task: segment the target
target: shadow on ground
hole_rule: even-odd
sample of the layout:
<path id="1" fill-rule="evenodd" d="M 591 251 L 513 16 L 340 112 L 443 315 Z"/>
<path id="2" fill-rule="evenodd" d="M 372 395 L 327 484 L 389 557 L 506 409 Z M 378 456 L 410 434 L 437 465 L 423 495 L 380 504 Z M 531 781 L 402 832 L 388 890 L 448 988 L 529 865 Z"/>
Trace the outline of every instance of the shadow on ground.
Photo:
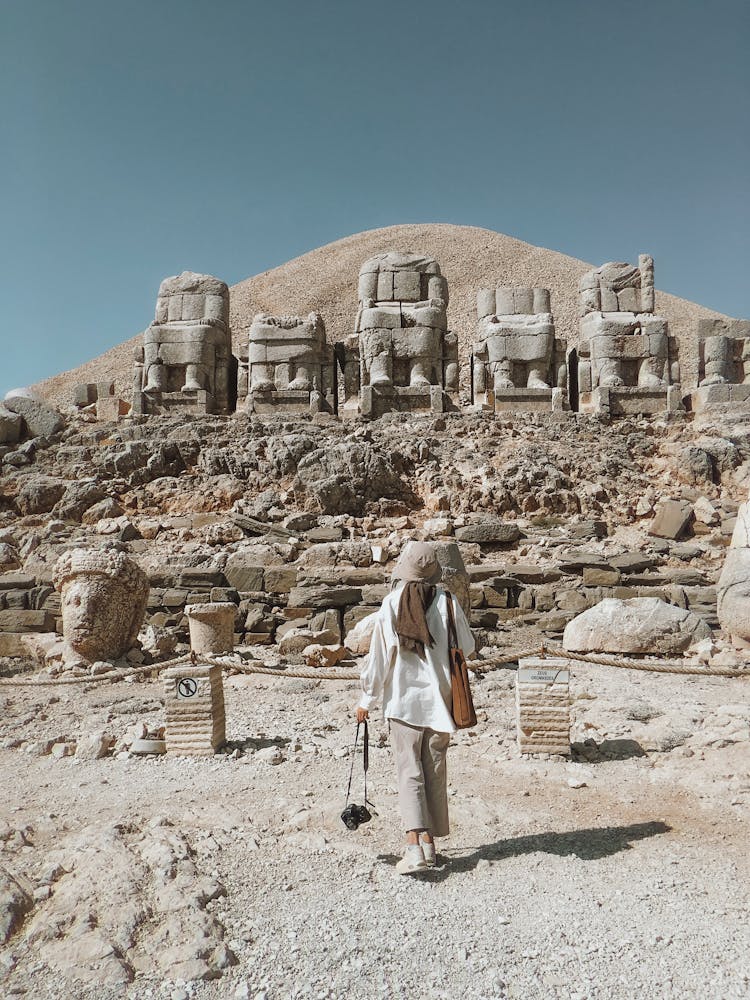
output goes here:
<path id="1" fill-rule="evenodd" d="M 626 738 L 605 740 L 598 744 L 592 740 L 587 740 L 582 743 L 573 743 L 571 749 L 571 756 L 573 760 L 589 763 L 596 763 L 605 761 L 624 760 L 647 756 L 646 751 L 636 740 Z"/>
<path id="2" fill-rule="evenodd" d="M 420 877 L 433 881 L 442 881 L 452 873 L 473 871 L 481 860 L 500 861 L 527 854 L 544 853 L 565 857 L 574 856 L 584 861 L 601 859 L 631 848 L 634 842 L 669 832 L 672 828 L 660 820 L 626 826 L 583 829 L 560 833 L 550 832 L 505 839 L 478 848 L 467 854 L 461 854 L 461 848 L 454 848 L 441 856 L 444 864 L 420 874 Z M 379 859 L 394 866 L 399 858 L 395 855 L 379 855 Z"/>
<path id="3" fill-rule="evenodd" d="M 275 746 L 283 749 L 287 747 L 291 741 L 288 737 L 247 737 L 228 740 L 223 744 L 223 749 L 228 752 L 239 750 L 242 752 L 253 752 L 270 747 Z"/>

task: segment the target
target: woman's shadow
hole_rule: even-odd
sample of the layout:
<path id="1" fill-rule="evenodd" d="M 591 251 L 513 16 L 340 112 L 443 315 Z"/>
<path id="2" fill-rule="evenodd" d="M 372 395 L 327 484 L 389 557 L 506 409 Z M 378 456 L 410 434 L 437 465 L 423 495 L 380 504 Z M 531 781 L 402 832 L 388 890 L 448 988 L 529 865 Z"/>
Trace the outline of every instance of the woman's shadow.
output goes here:
<path id="1" fill-rule="evenodd" d="M 438 855 L 438 866 L 418 873 L 419 877 L 436 882 L 445 880 L 451 873 L 472 871 L 481 860 L 500 861 L 513 857 L 540 852 L 561 856 L 575 856 L 584 861 L 597 860 L 631 848 L 633 842 L 669 832 L 672 828 L 660 820 L 625 826 L 582 829 L 566 832 L 549 832 L 506 839 L 482 846 L 468 854 L 453 857 L 453 853 L 461 848 L 450 849 L 450 855 Z M 378 859 L 395 866 L 399 858 L 395 854 L 378 855 Z"/>

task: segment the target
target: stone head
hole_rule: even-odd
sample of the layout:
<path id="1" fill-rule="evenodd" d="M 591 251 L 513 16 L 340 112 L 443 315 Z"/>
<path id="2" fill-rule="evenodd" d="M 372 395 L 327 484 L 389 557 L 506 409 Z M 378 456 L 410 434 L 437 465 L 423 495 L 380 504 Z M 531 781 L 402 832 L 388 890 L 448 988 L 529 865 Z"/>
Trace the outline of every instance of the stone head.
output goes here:
<path id="1" fill-rule="evenodd" d="M 143 620 L 148 593 L 148 581 L 142 570 L 123 553 L 113 550 L 92 550 L 76 549 L 62 555 L 55 566 L 54 583 L 62 598 L 63 635 L 68 646 L 77 654 L 88 660 L 117 658 L 127 651 L 134 643 Z"/>

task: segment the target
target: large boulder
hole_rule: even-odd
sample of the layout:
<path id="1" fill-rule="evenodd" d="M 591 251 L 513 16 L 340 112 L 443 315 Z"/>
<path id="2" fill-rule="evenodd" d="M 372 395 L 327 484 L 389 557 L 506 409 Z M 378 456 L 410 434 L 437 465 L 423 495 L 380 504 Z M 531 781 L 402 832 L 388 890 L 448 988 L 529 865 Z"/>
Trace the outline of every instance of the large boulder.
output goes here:
<path id="1" fill-rule="evenodd" d="M 739 646 L 750 646 L 750 498 L 740 506 L 730 546 L 717 585 L 717 609 L 719 621 L 722 627 Z"/>
<path id="2" fill-rule="evenodd" d="M 20 414 L 15 413 L 0 405 L 0 445 L 15 444 L 21 439 L 23 420 Z"/>
<path id="3" fill-rule="evenodd" d="M 356 655 L 365 655 L 369 652 L 371 640 L 378 617 L 378 612 L 374 612 L 361 619 L 347 634 L 344 641 L 344 646 Z"/>
<path id="4" fill-rule="evenodd" d="M 695 642 L 710 636 L 711 632 L 707 624 L 693 612 L 668 604 L 659 598 L 638 598 L 627 600 L 608 598 L 572 619 L 564 629 L 563 646 L 566 650 L 578 652 L 598 652 L 631 653 L 647 655 L 673 655 L 681 653 Z"/>
<path id="5" fill-rule="evenodd" d="M 5 409 L 22 416 L 31 437 L 50 437 L 64 428 L 64 419 L 60 412 L 52 407 L 36 399 L 20 396 L 13 396 L 2 401 Z"/>
<path id="6" fill-rule="evenodd" d="M 671 500 L 665 500 L 660 503 L 648 532 L 652 536 L 675 540 L 684 535 L 693 519 L 694 515 L 692 504 L 687 501 Z"/>

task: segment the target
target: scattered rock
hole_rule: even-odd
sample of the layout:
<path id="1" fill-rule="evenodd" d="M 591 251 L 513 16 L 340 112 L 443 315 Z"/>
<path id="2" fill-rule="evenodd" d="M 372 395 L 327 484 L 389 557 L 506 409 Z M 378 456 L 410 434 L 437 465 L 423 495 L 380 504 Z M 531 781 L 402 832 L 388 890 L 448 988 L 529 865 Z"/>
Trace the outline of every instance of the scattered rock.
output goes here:
<path id="1" fill-rule="evenodd" d="M 665 500 L 661 502 L 657 508 L 656 515 L 649 529 L 649 535 L 669 539 L 678 539 L 686 532 L 694 516 L 693 505 L 686 501 Z"/>
<path id="2" fill-rule="evenodd" d="M 0 865 L 0 944 L 6 944 L 10 939 L 21 927 L 26 917 L 33 910 L 34 900 L 33 886 L 22 876 L 15 876 L 4 867 Z"/>
<path id="3" fill-rule="evenodd" d="M 98 731 L 81 736 L 76 745 L 75 755 L 77 759 L 86 760 L 95 760 L 100 759 L 108 755 L 114 747 L 115 741 L 114 737 L 103 731 Z"/>
<path id="4" fill-rule="evenodd" d="M 462 542 L 484 544 L 509 544 L 521 538 L 521 532 L 517 524 L 492 519 L 488 519 L 479 523 L 466 525 L 455 529 L 455 536 L 458 541 Z"/>
<path id="5" fill-rule="evenodd" d="M 303 649 L 302 654 L 304 660 L 307 665 L 315 667 L 333 667 L 342 660 L 347 658 L 349 654 L 348 650 L 342 646 L 338 645 L 333 645 L 311 644 Z"/>

